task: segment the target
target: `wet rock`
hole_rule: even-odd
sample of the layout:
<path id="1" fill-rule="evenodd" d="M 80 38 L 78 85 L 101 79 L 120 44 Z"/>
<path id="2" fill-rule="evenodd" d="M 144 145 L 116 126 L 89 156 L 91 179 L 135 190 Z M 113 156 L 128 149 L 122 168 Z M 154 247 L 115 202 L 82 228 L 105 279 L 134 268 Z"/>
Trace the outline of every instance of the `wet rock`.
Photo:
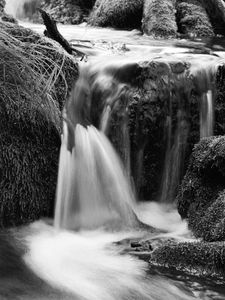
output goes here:
<path id="1" fill-rule="evenodd" d="M 143 32 L 154 37 L 159 38 L 173 38 L 177 36 L 177 27 L 175 15 L 175 0 L 145 0 L 144 4 L 144 8 L 143 19 L 142 24 Z"/>
<path id="2" fill-rule="evenodd" d="M 202 2 L 203 1 L 197 0 L 178 0 L 176 4 L 176 11 L 177 9 L 176 15 L 178 27 L 178 31 L 183 34 L 187 35 L 191 37 L 202 36 L 208 37 L 214 35 L 213 27 L 212 26 L 210 20 Z"/>
<path id="3" fill-rule="evenodd" d="M 174 270 L 181 271 L 188 274 L 200 277 L 220 279 L 224 278 L 225 257 L 224 255 L 225 251 L 225 247 L 223 242 L 216 242 L 210 243 L 198 241 L 194 241 L 192 242 L 169 242 L 159 247 L 152 252 L 150 260 L 149 259 L 150 266 L 162 267 L 170 270 Z"/>
<path id="4" fill-rule="evenodd" d="M 171 68 L 173 73 L 178 74 L 180 74 L 184 72 L 187 68 L 187 64 L 183 62 L 171 62 L 170 65 Z"/>
<path id="5" fill-rule="evenodd" d="M 94 26 L 109 27 L 130 29 L 141 28 L 141 24 L 143 5 L 143 0 L 116 0 L 118 1 L 110 0 L 97 0 L 93 9 L 89 17 L 88 22 L 89 24 Z"/>
<path id="6" fill-rule="evenodd" d="M 70 88 L 77 76 L 78 71 L 76 61 L 64 52 L 60 46 L 48 39 L 42 37 L 28 29 L 8 23 L 0 23 L 1 57 L 0 81 L 5 83 L 0 85 L 0 158 L 0 186 L 1 190 L 0 201 L 0 226 L 9 226 L 22 224 L 35 220 L 42 216 L 50 216 L 53 212 L 58 165 L 58 157 L 60 145 L 61 123 L 61 111 Z"/>

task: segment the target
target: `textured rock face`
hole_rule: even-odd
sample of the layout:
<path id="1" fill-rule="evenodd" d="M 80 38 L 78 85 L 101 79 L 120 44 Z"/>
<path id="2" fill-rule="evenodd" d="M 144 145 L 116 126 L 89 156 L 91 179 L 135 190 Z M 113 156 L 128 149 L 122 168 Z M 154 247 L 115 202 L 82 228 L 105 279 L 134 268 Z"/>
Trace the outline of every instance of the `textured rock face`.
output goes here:
<path id="1" fill-rule="evenodd" d="M 225 162 L 225 157 L 224 153 L 225 145 L 225 141 L 224 137 L 211 137 L 213 138 L 204 139 L 195 147 L 189 167 L 181 186 L 180 191 L 177 197 L 178 201 L 178 210 L 181 216 L 188 219 L 188 223 L 190 228 L 197 237 L 201 237 L 206 241 L 223 241 L 225 238 L 225 198 L 224 194 L 225 190 L 225 186 L 224 182 L 225 174 L 224 168 Z"/>
<path id="2" fill-rule="evenodd" d="M 68 92 L 67 83 L 70 88 L 77 76 L 77 64 L 70 56 L 66 55 L 61 48 L 49 40 L 41 37 L 28 29 L 6 23 L 0 23 L 0 38 L 1 42 L 0 61 L 1 68 L 0 81 L 5 83 L 0 86 L 0 113 L 1 117 L 0 126 L 0 186 L 1 190 L 0 201 L 0 214 L 1 226 L 8 226 L 17 225 L 29 222 L 44 216 L 49 216 L 52 212 L 54 203 L 58 164 L 58 156 L 60 145 L 60 128 L 61 124 L 60 117 L 62 108 Z"/>
<path id="3" fill-rule="evenodd" d="M 224 169 L 225 158 L 224 154 L 225 144 L 224 136 L 218 136 L 207 139 L 203 139 L 195 148 L 186 174 L 183 181 L 177 198 L 178 202 L 178 210 L 181 216 L 188 219 L 189 226 L 195 235 L 202 238 L 207 241 L 220 241 L 225 239 L 225 224 L 224 220 L 225 214 L 225 199 L 224 194 L 225 190 L 224 179 L 225 174 Z M 225 73 L 224 64 L 217 69 L 215 88 L 216 86 L 215 113 L 215 135 L 224 135 L 225 124 L 224 117 L 225 108 L 224 95 L 224 75 Z"/>
<path id="4" fill-rule="evenodd" d="M 42 9 L 46 10 L 49 14 L 50 13 L 53 18 L 59 22 L 67 24 L 78 24 L 86 20 L 88 14 L 93 4 L 91 0 L 82 1 L 80 0 L 62 0 L 64 1 L 59 0 L 55 1 L 51 0 L 53 1 L 42 1 L 41 4 Z"/>
<path id="5" fill-rule="evenodd" d="M 175 0 L 153 0 L 155 1 L 150 0 L 146 0 L 144 5 L 143 22 L 142 29 L 143 27 L 143 32 L 149 35 L 156 37 L 162 37 L 167 38 L 176 37 L 177 33 L 177 26 L 175 16 Z"/>
<path id="6" fill-rule="evenodd" d="M 120 95 L 121 105 L 115 106 L 112 116 L 112 120 L 109 132 L 109 136 L 128 168 L 128 172 L 131 176 L 137 190 L 139 198 L 144 199 L 157 199 L 159 195 L 158 192 L 163 189 L 165 199 L 169 197 L 168 201 L 174 201 L 176 194 L 178 185 L 185 172 L 192 149 L 195 143 L 199 142 L 200 134 L 200 113 L 199 108 L 205 88 L 200 81 L 205 79 L 202 73 L 196 74 L 190 76 L 190 66 L 188 62 L 184 60 L 174 59 L 169 60 L 161 58 L 146 62 L 142 62 L 138 63 L 138 73 L 134 75 L 131 83 L 129 83 L 129 89 Z M 128 102 L 127 117 L 126 121 L 129 129 L 129 133 L 126 132 L 126 125 L 123 120 L 125 115 L 124 108 Z M 131 74 L 127 65 L 127 71 L 123 74 Z M 161 187 L 161 182 L 167 183 Z M 168 163 L 164 166 L 165 159 Z M 124 83 L 119 81 L 118 85 Z M 126 64 L 123 69 L 126 70 Z"/>
<path id="7" fill-rule="evenodd" d="M 201 0 L 178 0 L 176 3 L 176 16 L 178 25 L 178 29 L 180 33 L 185 34 L 191 36 L 204 36 L 209 37 L 214 35 L 213 27 L 211 23 L 208 15 L 203 5 Z"/>
<path id="8" fill-rule="evenodd" d="M 120 0 L 116 1 L 112 0 L 97 0 L 92 12 L 89 18 L 88 23 L 94 26 L 110 27 L 119 28 L 141 28 L 141 22 L 143 6 L 143 0 Z"/>

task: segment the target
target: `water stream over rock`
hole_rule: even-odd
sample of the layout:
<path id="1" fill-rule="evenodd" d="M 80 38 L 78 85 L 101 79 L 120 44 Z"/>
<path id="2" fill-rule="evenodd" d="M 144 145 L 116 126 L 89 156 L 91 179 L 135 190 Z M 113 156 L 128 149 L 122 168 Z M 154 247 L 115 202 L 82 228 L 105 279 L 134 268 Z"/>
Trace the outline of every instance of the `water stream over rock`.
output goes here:
<path id="1" fill-rule="evenodd" d="M 222 293 L 213 291 L 207 295 L 208 284 L 200 282 L 200 289 L 185 284 L 185 277 L 178 281 L 175 276 L 171 279 L 157 271 L 147 275 L 148 263 L 136 258 L 140 241 L 149 240 L 147 262 L 154 247 L 166 239 L 173 239 L 177 241 L 191 241 L 192 237 L 172 205 L 182 176 L 189 135 L 195 125 L 192 120 L 192 106 L 197 107 L 197 138 L 213 135 L 214 113 L 214 85 L 217 68 L 223 62 L 222 58 L 215 55 L 189 53 L 188 48 L 171 46 L 165 48 L 162 41 L 149 48 L 145 37 L 141 46 L 134 45 L 142 39 L 134 32 L 135 38 L 133 44 L 120 47 L 97 41 L 93 42 L 96 47 L 89 47 L 89 63 L 80 62 L 80 76 L 65 106 L 63 117 L 63 129 L 58 178 L 54 226 L 47 225 L 43 222 L 37 222 L 12 234 L 12 240 L 19 245 L 18 257 L 22 260 L 22 276 L 29 269 L 34 277 L 32 287 L 41 280 L 39 291 L 32 289 L 27 292 L 24 287 L 23 276 L 20 277 L 17 299 L 56 299 L 103 300 L 219 299 Z M 149 185 L 154 185 L 155 175 L 160 175 L 159 191 L 161 203 L 138 204 L 138 199 L 145 188 L 151 196 Z M 154 148 L 155 153 L 150 151 L 154 133 L 153 128 L 158 128 L 156 140 L 160 142 L 159 148 Z M 117 41 L 132 40 L 127 32 L 120 32 Z M 74 28 L 65 26 L 59 29 L 74 37 Z M 145 178 L 145 187 L 142 178 L 152 170 L 151 166 L 156 168 L 151 180 Z M 113 40 L 111 33 L 117 35 L 117 31 L 103 30 L 102 34 Z M 84 35 L 90 29 L 79 26 L 76 32 L 83 32 L 83 37 L 91 38 Z M 16 299 L 15 296 L 3 290 L 5 299 Z M 7 250 L 0 247 L 0 260 Z M 42 30 L 42 26 L 30 25 L 35 29 Z M 145 162 L 153 154 L 150 165 Z M 126 248 L 134 248 L 133 255 Z M 15 258 L 14 247 L 10 259 Z M 8 282 L 3 275 L 1 277 Z"/>

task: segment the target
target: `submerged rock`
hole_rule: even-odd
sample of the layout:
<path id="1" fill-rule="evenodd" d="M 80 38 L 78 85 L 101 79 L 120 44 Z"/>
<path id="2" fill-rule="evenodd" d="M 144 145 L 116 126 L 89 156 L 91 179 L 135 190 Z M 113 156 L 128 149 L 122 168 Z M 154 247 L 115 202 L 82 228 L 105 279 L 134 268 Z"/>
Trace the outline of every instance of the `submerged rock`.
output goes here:
<path id="1" fill-rule="evenodd" d="M 111 27 L 123 29 L 128 29 L 141 28 L 141 24 L 143 5 L 143 0 L 116 0 L 118 1 L 112 0 L 97 0 L 93 9 L 89 17 L 88 23 L 94 26 Z"/>
<path id="2" fill-rule="evenodd" d="M 7 23 L 0 23 L 0 83 L 0 113 L 1 117 L 0 126 L 0 186 L 1 190 L 0 201 L 0 214 L 1 226 L 17 225 L 35 220 L 42 216 L 47 216 L 52 213 L 54 203 L 58 163 L 58 155 L 60 146 L 61 120 L 61 111 L 71 85 L 77 77 L 77 65 L 75 60 L 64 52 L 57 44 L 46 38 L 42 37 L 28 29 Z"/>

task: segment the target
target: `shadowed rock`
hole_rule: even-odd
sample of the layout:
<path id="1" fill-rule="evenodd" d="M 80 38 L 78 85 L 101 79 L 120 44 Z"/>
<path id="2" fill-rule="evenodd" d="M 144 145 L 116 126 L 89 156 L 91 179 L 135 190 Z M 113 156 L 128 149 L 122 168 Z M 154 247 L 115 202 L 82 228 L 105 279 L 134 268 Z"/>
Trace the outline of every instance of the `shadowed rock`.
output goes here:
<path id="1" fill-rule="evenodd" d="M 143 5 L 143 0 L 116 0 L 118 1 L 110 0 L 97 0 L 92 12 L 89 17 L 88 23 L 91 25 L 96 26 L 109 27 L 131 29 L 136 28 L 140 28 L 141 24 Z"/>

